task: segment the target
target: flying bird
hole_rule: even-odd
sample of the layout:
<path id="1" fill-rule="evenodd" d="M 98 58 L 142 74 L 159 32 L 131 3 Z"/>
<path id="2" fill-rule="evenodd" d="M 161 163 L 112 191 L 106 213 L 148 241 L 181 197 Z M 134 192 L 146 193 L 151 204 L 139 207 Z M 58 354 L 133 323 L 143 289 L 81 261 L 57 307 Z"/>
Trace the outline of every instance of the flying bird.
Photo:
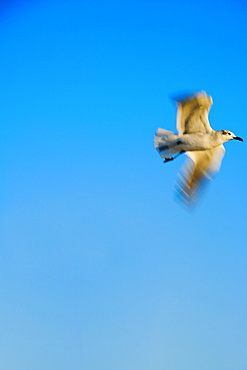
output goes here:
<path id="1" fill-rule="evenodd" d="M 208 115 L 213 102 L 211 97 L 203 90 L 192 95 L 181 98 L 175 99 L 177 107 L 177 113 L 176 126 L 178 134 L 172 132 L 162 128 L 158 128 L 155 134 L 154 141 L 154 145 L 160 155 L 164 159 L 164 163 L 170 162 L 180 155 L 184 153 L 190 158 L 185 165 L 179 176 L 179 181 L 177 185 L 177 191 L 183 201 L 189 205 L 193 203 L 197 198 L 204 180 L 212 178 L 212 175 L 219 171 L 225 150 L 223 143 L 233 139 L 243 141 L 243 139 L 237 136 L 233 132 L 226 130 L 215 131 L 211 127 L 208 119 Z"/>

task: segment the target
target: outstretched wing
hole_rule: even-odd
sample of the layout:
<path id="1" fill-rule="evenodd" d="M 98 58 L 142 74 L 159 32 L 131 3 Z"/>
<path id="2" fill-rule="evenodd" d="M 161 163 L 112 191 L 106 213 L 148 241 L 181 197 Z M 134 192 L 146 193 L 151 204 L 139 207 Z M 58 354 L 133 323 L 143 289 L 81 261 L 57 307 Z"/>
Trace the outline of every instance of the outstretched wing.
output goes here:
<path id="1" fill-rule="evenodd" d="M 192 203 L 196 200 L 201 188 L 203 183 L 208 179 L 211 180 L 213 174 L 219 171 L 223 157 L 224 157 L 225 149 L 223 145 L 207 150 L 203 151 L 194 151 L 185 153 L 191 158 L 191 161 L 187 162 L 179 177 L 179 181 L 177 184 L 177 190 L 182 199 L 188 204 Z"/>
<path id="2" fill-rule="evenodd" d="M 201 91 L 185 98 L 179 99 L 174 99 L 177 104 L 178 109 L 177 112 L 177 120 L 176 124 L 179 135 L 194 133 L 209 133 L 212 129 L 209 122 L 208 118 L 208 114 L 212 104 L 212 98 L 203 91 Z"/>

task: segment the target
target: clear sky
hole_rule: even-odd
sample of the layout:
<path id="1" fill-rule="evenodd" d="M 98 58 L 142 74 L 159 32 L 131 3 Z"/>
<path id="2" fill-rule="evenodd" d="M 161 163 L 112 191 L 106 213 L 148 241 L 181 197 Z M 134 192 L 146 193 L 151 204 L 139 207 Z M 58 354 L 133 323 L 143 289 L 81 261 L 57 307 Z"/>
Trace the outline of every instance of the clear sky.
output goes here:
<path id="1" fill-rule="evenodd" d="M 247 3 L 241 0 L 207 1 L 109 0 L 5 1 L 0 5 L 1 84 L 0 135 L 0 187 L 1 193 L 0 232 L 0 368 L 7 370 L 247 370 L 247 304 L 246 143 L 233 141 L 226 144 L 227 151 L 221 169 L 195 212 L 189 213 L 174 199 L 173 184 L 185 157 L 164 165 L 153 147 L 153 136 L 157 127 L 175 130 L 175 108 L 168 95 L 181 90 L 204 90 L 213 97 L 214 104 L 209 115 L 213 129 L 228 129 L 247 140 L 246 106 L 247 96 Z"/>

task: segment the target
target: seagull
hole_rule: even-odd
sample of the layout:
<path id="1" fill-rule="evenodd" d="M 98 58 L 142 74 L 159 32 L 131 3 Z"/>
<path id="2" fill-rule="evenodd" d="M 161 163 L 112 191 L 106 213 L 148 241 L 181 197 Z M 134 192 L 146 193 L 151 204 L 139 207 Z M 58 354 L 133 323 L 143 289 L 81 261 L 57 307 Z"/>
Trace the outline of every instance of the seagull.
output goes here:
<path id="1" fill-rule="evenodd" d="M 215 131 L 211 127 L 208 119 L 208 115 L 213 102 L 212 97 L 203 91 L 201 91 L 185 97 L 174 99 L 177 106 L 177 111 L 176 126 L 178 134 L 172 132 L 162 128 L 158 128 L 155 134 L 154 141 L 154 145 L 160 156 L 164 159 L 164 163 L 170 162 L 179 156 L 184 153 L 190 158 L 179 175 L 179 181 L 177 184 L 177 191 L 180 197 L 187 205 L 191 205 L 197 199 L 202 185 L 206 179 L 212 179 L 212 175 L 219 171 L 225 152 L 224 143 L 230 140 L 235 140 L 244 141 L 241 137 L 236 136 L 233 132 L 226 130 Z"/>

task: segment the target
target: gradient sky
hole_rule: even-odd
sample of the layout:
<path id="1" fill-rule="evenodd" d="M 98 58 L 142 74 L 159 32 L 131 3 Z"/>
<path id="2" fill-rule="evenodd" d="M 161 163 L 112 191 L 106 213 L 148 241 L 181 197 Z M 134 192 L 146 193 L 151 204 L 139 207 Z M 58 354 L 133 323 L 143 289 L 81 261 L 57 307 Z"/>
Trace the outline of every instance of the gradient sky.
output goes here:
<path id="1" fill-rule="evenodd" d="M 246 161 L 247 124 L 246 120 L 247 80 L 247 3 L 241 0 L 207 1 L 162 1 L 158 0 L 82 1 L 61 0 L 39 1 L 6 1 L 1 2 L 0 13 L 1 77 L 0 142 L 0 187 L 1 191 L 0 232 L 0 368 L 8 370 L 247 370 L 247 295 L 246 188 L 247 184 Z M 228 129 L 245 139 L 244 143 L 233 141 L 226 144 L 227 151 L 221 169 L 195 212 L 189 213 L 174 199 L 173 185 L 185 156 L 165 166 L 153 147 L 153 136 L 157 127 L 175 130 L 175 108 L 168 97 L 171 93 L 187 89 L 195 91 L 204 90 L 215 100 L 209 117 L 214 129 Z"/>

